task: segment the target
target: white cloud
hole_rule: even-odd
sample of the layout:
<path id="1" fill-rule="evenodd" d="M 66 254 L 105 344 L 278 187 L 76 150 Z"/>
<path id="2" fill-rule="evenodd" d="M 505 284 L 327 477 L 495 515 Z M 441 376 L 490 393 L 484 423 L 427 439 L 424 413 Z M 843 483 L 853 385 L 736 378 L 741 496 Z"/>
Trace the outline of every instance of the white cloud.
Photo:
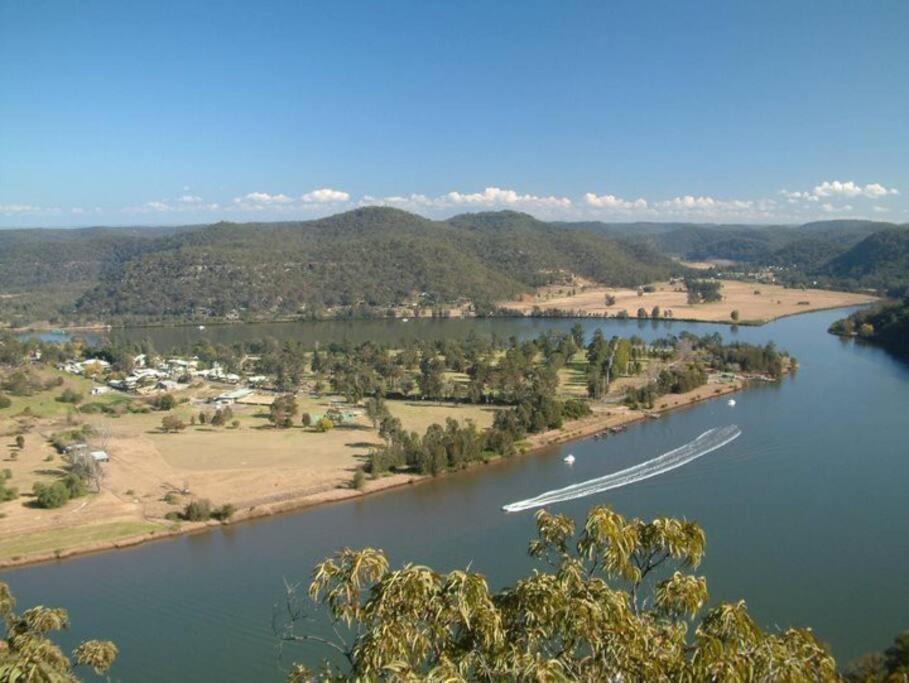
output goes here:
<path id="1" fill-rule="evenodd" d="M 861 196 L 874 199 L 890 195 L 896 195 L 900 193 L 894 188 L 888 188 L 878 183 L 872 183 L 862 186 L 852 181 L 842 181 L 834 180 L 832 181 L 824 181 L 820 184 L 814 187 L 811 193 L 814 196 L 823 198 L 830 197 L 841 197 L 852 198 Z"/>
<path id="2" fill-rule="evenodd" d="M 0 213 L 7 215 L 14 215 L 28 213 L 34 213 L 42 211 L 41 207 L 24 204 L 0 204 Z"/>
<path id="3" fill-rule="evenodd" d="M 165 199 L 149 201 L 139 206 L 127 207 L 121 210 L 126 213 L 160 213 L 183 212 L 215 211 L 221 207 L 216 203 L 207 203 L 200 197 L 189 195 L 184 195 L 176 199 L 172 200 Z M 101 211 L 97 207 L 96 212 Z"/>
<path id="4" fill-rule="evenodd" d="M 599 195 L 589 192 L 582 196 L 586 205 L 596 208 L 602 208 L 623 211 L 645 210 L 649 207 L 648 203 L 645 199 L 641 198 L 634 200 L 626 200 L 611 194 L 605 195 Z"/>
<path id="5" fill-rule="evenodd" d="M 842 213 L 852 211 L 854 207 L 849 204 L 840 205 L 838 206 L 828 202 L 822 204 L 821 207 L 822 210 L 827 213 Z"/>
<path id="6" fill-rule="evenodd" d="M 265 208 L 273 206 L 289 204 L 293 203 L 293 199 L 285 194 L 271 194 L 263 192 L 252 192 L 240 197 L 234 198 L 233 203 L 240 206 L 246 206 L 256 208 Z"/>
<path id="7" fill-rule="evenodd" d="M 465 193 L 458 191 L 452 191 L 433 197 L 424 194 L 396 195 L 381 197 L 366 195 L 357 203 L 361 206 L 378 205 L 393 206 L 404 209 L 416 211 L 435 211 L 448 209 L 499 208 L 538 210 L 547 213 L 554 211 L 570 209 L 573 203 L 569 198 L 551 195 L 541 196 L 530 194 L 523 194 L 511 189 L 504 189 L 496 187 L 487 187 L 481 192 Z"/>
<path id="8" fill-rule="evenodd" d="M 444 195 L 443 200 L 455 206 L 464 205 L 496 206 L 494 205 L 546 207 L 553 208 L 557 207 L 566 208 L 571 206 L 571 200 L 565 197 L 549 196 L 538 196 L 530 194 L 520 194 L 514 190 L 495 187 L 487 187 L 481 192 L 464 194 L 455 190 Z"/>
<path id="9" fill-rule="evenodd" d="M 348 206 L 382 205 L 395 207 L 429 216 L 444 217 L 463 211 L 510 209 L 527 211 L 545 220 L 609 219 L 618 215 L 651 220 L 685 220 L 727 222 L 796 222 L 810 220 L 831 214 L 852 213 L 856 215 L 899 211 L 901 207 L 892 205 L 890 209 L 881 208 L 882 200 L 899 195 L 898 189 L 878 183 L 859 184 L 853 181 L 822 181 L 809 190 L 781 190 L 775 198 L 723 198 L 708 194 L 682 194 L 667 198 L 651 197 L 625 198 L 618 194 L 587 192 L 575 197 L 547 194 L 532 194 L 505 187 L 489 186 L 474 192 L 455 190 L 436 195 L 416 193 L 383 196 L 363 195 L 358 198 L 345 191 L 329 187 L 319 187 L 298 195 L 257 191 L 237 196 L 221 204 L 211 202 L 189 191 L 188 185 L 179 196 L 152 200 L 137 206 L 123 208 L 122 212 L 140 214 L 170 214 L 183 220 L 191 216 L 204 220 L 214 220 L 242 212 L 255 212 L 263 219 L 311 218 L 339 211 Z M 57 209 L 22 203 L 0 204 L 0 216 L 45 216 L 65 213 L 74 217 L 105 213 L 98 208 L 80 207 Z"/>
<path id="10" fill-rule="evenodd" d="M 347 192 L 329 188 L 320 188 L 302 195 L 301 200 L 305 203 L 336 203 L 349 201 L 351 195 Z"/>

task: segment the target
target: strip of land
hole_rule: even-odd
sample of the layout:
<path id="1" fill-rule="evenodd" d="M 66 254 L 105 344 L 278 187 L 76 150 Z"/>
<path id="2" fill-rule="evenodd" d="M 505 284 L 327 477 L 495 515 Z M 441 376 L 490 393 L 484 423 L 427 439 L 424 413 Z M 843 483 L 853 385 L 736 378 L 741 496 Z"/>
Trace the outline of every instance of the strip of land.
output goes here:
<path id="1" fill-rule="evenodd" d="M 351 498 L 432 479 L 415 473 L 396 473 L 368 480 L 360 491 L 350 485 L 352 473 L 364 463 L 370 449 L 381 445 L 380 437 L 364 415 L 356 415 L 351 423 L 319 434 L 300 427 L 276 430 L 264 420 L 263 407 L 254 401 L 232 408 L 239 425 L 225 429 L 197 424 L 178 434 L 167 434 L 158 429 L 160 414 L 125 414 L 118 418 L 94 416 L 90 421 L 103 435 L 111 458 L 101 492 L 73 500 L 59 510 L 38 509 L 27 502 L 5 503 L 0 521 L 0 568 L 137 545 L 147 541 L 200 531 L 223 522 L 190 523 L 165 520 L 165 515 L 191 499 L 203 497 L 216 502 L 229 502 L 237 508 L 229 523 Z M 562 428 L 534 434 L 519 444 L 519 453 L 531 453 L 567 441 L 584 438 L 742 389 L 746 381 L 743 377 L 716 376 L 691 392 L 661 396 L 652 410 L 634 410 L 615 402 L 595 402 L 591 416 L 566 423 Z M 65 463 L 44 438 L 65 425 L 68 418 L 63 405 L 44 396 L 22 398 L 2 413 L 39 415 L 21 453 L 3 463 L 13 475 L 11 480 L 21 486 L 58 477 Z M 420 432 L 433 423 L 443 423 L 447 417 L 474 420 L 481 429 L 491 425 L 496 407 L 422 401 L 388 401 L 389 410 L 409 429 Z M 301 398 L 303 410 L 315 412 L 328 408 L 331 398 Z M 187 422 L 196 405 L 188 401 L 175 409 Z M 84 389 L 82 378 L 65 377 L 65 386 Z M 578 390 L 569 370 L 563 380 L 567 391 Z"/>
<path id="2" fill-rule="evenodd" d="M 580 281 L 575 285 L 557 285 L 541 288 L 516 300 L 499 302 L 501 307 L 528 315 L 556 315 L 587 317 L 637 317 L 638 310 L 643 308 L 649 318 L 657 307 L 659 319 L 748 324 L 763 324 L 782 317 L 813 311 L 872 303 L 878 299 L 872 295 L 819 289 L 789 289 L 778 285 L 724 279 L 721 283 L 722 300 L 717 302 L 690 304 L 685 286 L 682 282 L 658 282 L 645 288 L 635 289 L 607 288 Z"/>

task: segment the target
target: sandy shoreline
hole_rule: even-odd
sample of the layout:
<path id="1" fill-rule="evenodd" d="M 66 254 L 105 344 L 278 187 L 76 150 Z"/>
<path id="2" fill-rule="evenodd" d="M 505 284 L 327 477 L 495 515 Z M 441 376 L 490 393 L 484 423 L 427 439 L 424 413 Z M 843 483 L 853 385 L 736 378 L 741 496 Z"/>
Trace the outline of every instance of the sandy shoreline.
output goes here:
<path id="1" fill-rule="evenodd" d="M 181 523 L 179 527 L 165 528 L 121 539 L 84 544 L 63 550 L 38 553 L 0 560 L 0 569 L 7 569 L 69 558 L 94 553 L 134 547 L 144 543 L 207 531 L 213 528 L 294 512 L 318 505 L 346 501 L 400 487 L 435 480 L 431 475 L 394 474 L 375 480 L 368 480 L 364 490 L 334 487 L 299 496 L 276 496 L 274 500 L 239 509 L 228 522 Z M 520 455 L 529 455 L 559 444 L 587 438 L 612 427 L 626 426 L 661 414 L 695 405 L 701 402 L 739 391 L 747 386 L 748 379 L 737 379 L 732 382 L 721 384 L 707 384 L 685 394 L 668 394 L 660 397 L 655 409 L 650 411 L 632 410 L 623 406 L 597 406 L 591 416 L 567 423 L 563 428 L 529 436 L 521 445 Z M 470 468 L 480 468 L 484 464 L 478 463 Z"/>

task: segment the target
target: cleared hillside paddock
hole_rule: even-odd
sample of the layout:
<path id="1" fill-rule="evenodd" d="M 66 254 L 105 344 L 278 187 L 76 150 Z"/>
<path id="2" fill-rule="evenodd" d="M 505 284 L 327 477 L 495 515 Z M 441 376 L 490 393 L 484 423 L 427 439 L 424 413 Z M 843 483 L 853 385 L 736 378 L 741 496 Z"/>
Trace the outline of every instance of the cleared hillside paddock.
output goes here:
<path id="1" fill-rule="evenodd" d="M 631 318 L 637 317 L 638 308 L 644 308 L 650 317 L 655 306 L 660 308 L 661 317 L 667 317 L 667 311 L 671 311 L 671 318 L 707 322 L 732 322 L 732 311 L 738 311 L 740 324 L 762 324 L 781 317 L 818 310 L 850 306 L 874 302 L 878 299 L 872 295 L 817 289 L 789 289 L 776 285 L 748 282 L 724 280 L 721 289 L 723 301 L 690 305 L 683 283 L 658 282 L 651 285 L 656 291 L 639 293 L 638 289 L 585 286 L 572 289 L 557 286 L 542 288 L 519 299 L 499 302 L 500 306 L 529 314 L 536 308 L 546 311 L 552 309 L 581 316 L 615 317 L 625 310 Z M 607 294 L 615 297 L 615 303 L 607 305 Z"/>

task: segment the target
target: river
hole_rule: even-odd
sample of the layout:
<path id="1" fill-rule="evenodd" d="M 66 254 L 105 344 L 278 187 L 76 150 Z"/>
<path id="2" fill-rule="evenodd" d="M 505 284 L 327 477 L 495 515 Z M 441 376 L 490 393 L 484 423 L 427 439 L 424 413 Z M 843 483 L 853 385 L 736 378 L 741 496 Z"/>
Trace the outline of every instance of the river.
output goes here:
<path id="1" fill-rule="evenodd" d="M 762 626 L 811 625 L 843 664 L 859 654 L 886 646 L 897 632 L 909 626 L 909 453 L 904 432 L 909 414 L 909 366 L 877 348 L 835 338 L 824 330 L 845 311 L 826 311 L 782 319 L 762 327 L 737 329 L 705 324 L 583 320 L 586 330 L 651 338 L 687 329 L 699 333 L 718 330 L 726 337 L 761 343 L 772 340 L 799 358 L 801 370 L 779 384 L 754 387 L 738 394 L 735 408 L 720 399 L 638 425 L 605 441 L 585 440 L 407 488 L 130 549 L 4 572 L 22 607 L 38 603 L 69 608 L 75 628 L 61 639 L 68 647 L 86 637 L 114 638 L 122 652 L 112 676 L 125 681 L 282 680 L 284 666 L 294 658 L 314 664 L 320 652 L 295 648 L 280 663 L 271 627 L 272 606 L 283 598 L 283 581 L 307 581 L 312 565 L 337 548 L 369 545 L 386 549 L 394 562 L 417 561 L 445 570 L 470 565 L 499 587 L 533 567 L 525 551 L 533 529 L 533 511 L 503 514 L 501 505 L 627 467 L 679 446 L 712 427 L 737 423 L 744 433 L 736 441 L 681 468 L 637 484 L 552 507 L 579 520 L 590 506 L 605 502 L 626 516 L 682 516 L 699 522 L 707 532 L 707 554 L 699 572 L 707 576 L 712 601 L 744 598 Z M 365 322 L 348 327 L 373 338 L 393 324 L 419 335 L 456 334 L 471 329 L 523 336 L 549 328 L 569 329 L 574 320 Z M 561 461 L 569 451 L 577 458 L 572 468 Z"/>

